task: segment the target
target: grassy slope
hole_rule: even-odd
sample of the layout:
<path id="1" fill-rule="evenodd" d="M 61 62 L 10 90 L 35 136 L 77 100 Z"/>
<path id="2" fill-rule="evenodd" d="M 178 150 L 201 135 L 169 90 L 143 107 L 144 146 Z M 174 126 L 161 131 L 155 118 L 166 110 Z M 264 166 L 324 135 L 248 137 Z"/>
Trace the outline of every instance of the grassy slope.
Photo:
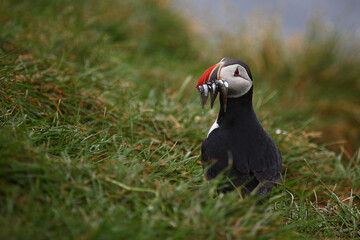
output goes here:
<path id="1" fill-rule="evenodd" d="M 216 114 L 213 110 L 202 114 L 194 88 L 195 79 L 187 86 L 182 84 L 189 74 L 198 74 L 210 64 L 192 46 L 191 37 L 184 26 L 169 10 L 150 1 L 109 1 L 102 3 L 95 1 L 35 1 L 30 4 L 23 1 L 2 1 L 1 5 L 0 44 L 0 213 L 1 239 L 114 238 L 213 238 L 252 237 L 256 238 L 355 237 L 359 235 L 360 212 L 356 203 L 360 199 L 349 189 L 359 190 L 359 158 L 349 163 L 325 148 L 311 142 L 317 133 L 304 131 L 304 125 L 290 124 L 286 125 L 287 134 L 274 134 L 277 125 L 269 116 L 266 102 L 270 93 L 259 90 L 256 95 L 255 104 L 262 121 L 281 149 L 284 160 L 284 183 L 265 206 L 256 206 L 252 198 L 241 200 L 236 192 L 224 196 L 215 194 L 215 184 L 204 181 L 199 160 L 200 143 Z"/>

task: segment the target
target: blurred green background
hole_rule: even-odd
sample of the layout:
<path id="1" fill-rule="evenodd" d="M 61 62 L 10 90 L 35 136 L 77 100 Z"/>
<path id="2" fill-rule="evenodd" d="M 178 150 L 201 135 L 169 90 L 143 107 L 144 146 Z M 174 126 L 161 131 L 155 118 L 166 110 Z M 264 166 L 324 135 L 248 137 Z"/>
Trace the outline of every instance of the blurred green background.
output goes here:
<path id="1" fill-rule="evenodd" d="M 359 40 L 354 36 L 345 35 L 335 30 L 327 30 L 316 18 L 310 21 L 303 36 L 284 39 L 278 24 L 272 21 L 264 24 L 260 31 L 253 31 L 251 20 L 230 31 L 214 25 L 209 35 L 203 32 L 196 21 L 182 12 L 174 9 L 169 1 L 142 0 L 106 1 L 84 0 L 72 1 L 40 0 L 28 1 L 6 0 L 0 2 L 0 226 L 2 239 L 185 239 L 250 238 L 254 239 L 321 238 L 359 238 L 360 213 L 358 208 L 360 189 L 359 118 Z M 201 142 L 216 117 L 218 109 L 202 111 L 195 85 L 202 72 L 225 56 L 241 59 L 250 65 L 254 78 L 254 107 L 261 122 L 280 147 L 284 161 L 283 181 L 266 205 L 258 206 L 253 198 L 241 199 L 236 191 L 224 196 L 216 193 L 216 181 L 205 182 L 199 158 Z"/>
<path id="2" fill-rule="evenodd" d="M 360 142 L 360 111 L 359 107 L 360 97 L 360 83 L 358 66 L 360 57 L 359 49 L 360 43 L 358 11 L 360 10 L 360 4 L 355 1 L 301 1 L 283 2 L 274 0 L 268 1 L 235 1 L 231 0 L 219 1 L 203 1 L 174 1 L 172 5 L 184 16 L 188 24 L 197 35 L 196 40 L 202 39 L 210 44 L 207 48 L 200 44 L 196 47 L 204 54 L 204 59 L 220 59 L 225 56 L 242 59 L 250 65 L 256 80 L 255 91 L 276 91 L 274 98 L 273 105 L 268 105 L 274 119 L 282 118 L 282 124 L 295 121 L 304 122 L 311 119 L 310 128 L 319 131 L 320 137 L 317 141 L 327 145 L 335 151 L 340 151 L 344 145 L 348 155 L 352 155 L 358 149 Z"/>

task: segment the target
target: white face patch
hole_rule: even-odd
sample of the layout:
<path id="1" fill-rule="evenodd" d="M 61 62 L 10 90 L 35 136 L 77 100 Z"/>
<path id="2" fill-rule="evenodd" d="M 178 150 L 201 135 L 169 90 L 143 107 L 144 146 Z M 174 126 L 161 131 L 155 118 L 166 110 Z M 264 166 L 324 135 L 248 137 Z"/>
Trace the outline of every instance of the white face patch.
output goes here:
<path id="1" fill-rule="evenodd" d="M 239 97 L 245 94 L 250 90 L 252 86 L 252 82 L 245 68 L 238 64 L 233 64 L 235 65 L 230 65 L 222 68 L 220 73 L 220 77 L 221 79 L 225 79 L 228 83 L 229 86 L 228 91 L 228 98 L 234 98 Z M 234 74 L 237 73 L 239 74 Z"/>

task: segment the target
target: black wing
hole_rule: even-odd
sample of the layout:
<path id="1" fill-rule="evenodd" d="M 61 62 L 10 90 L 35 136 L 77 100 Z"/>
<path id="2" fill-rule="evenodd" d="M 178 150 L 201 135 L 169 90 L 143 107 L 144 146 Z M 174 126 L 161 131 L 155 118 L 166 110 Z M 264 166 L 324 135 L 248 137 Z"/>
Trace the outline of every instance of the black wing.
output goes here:
<path id="1" fill-rule="evenodd" d="M 248 191 L 252 191 L 259 183 L 265 182 L 259 190 L 258 195 L 264 195 L 270 191 L 275 184 L 271 182 L 280 182 L 281 162 L 281 156 L 279 150 L 270 136 L 263 130 L 262 134 L 256 134 L 256 136 L 238 139 L 234 139 L 234 135 L 232 131 L 227 131 L 219 128 L 212 131 L 207 138 L 203 141 L 201 149 L 201 159 L 205 172 L 205 176 L 209 179 L 215 178 L 218 174 L 227 169 L 228 170 L 227 175 L 232 179 L 235 186 L 239 186 L 245 183 Z M 257 147 L 256 151 L 249 151 L 252 145 L 258 146 Z"/>

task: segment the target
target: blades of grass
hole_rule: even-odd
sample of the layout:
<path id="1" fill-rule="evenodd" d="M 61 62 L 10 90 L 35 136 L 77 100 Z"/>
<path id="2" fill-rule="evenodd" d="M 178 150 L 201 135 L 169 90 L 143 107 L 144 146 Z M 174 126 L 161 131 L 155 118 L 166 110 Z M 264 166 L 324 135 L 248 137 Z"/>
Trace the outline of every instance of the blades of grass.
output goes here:
<path id="1" fill-rule="evenodd" d="M 183 94 L 188 84 L 189 84 L 193 77 L 190 75 L 188 76 L 187 76 L 181 86 L 175 99 L 174 100 L 175 103 L 179 102 L 182 97 Z"/>
<path id="2" fill-rule="evenodd" d="M 135 187 L 131 187 L 120 182 L 114 180 L 106 176 L 102 178 L 104 179 L 104 180 L 120 187 L 123 188 L 128 191 L 141 192 L 146 192 L 151 193 L 155 195 L 155 199 L 158 199 L 159 197 L 159 192 L 156 191 L 152 189 L 143 188 Z"/>

